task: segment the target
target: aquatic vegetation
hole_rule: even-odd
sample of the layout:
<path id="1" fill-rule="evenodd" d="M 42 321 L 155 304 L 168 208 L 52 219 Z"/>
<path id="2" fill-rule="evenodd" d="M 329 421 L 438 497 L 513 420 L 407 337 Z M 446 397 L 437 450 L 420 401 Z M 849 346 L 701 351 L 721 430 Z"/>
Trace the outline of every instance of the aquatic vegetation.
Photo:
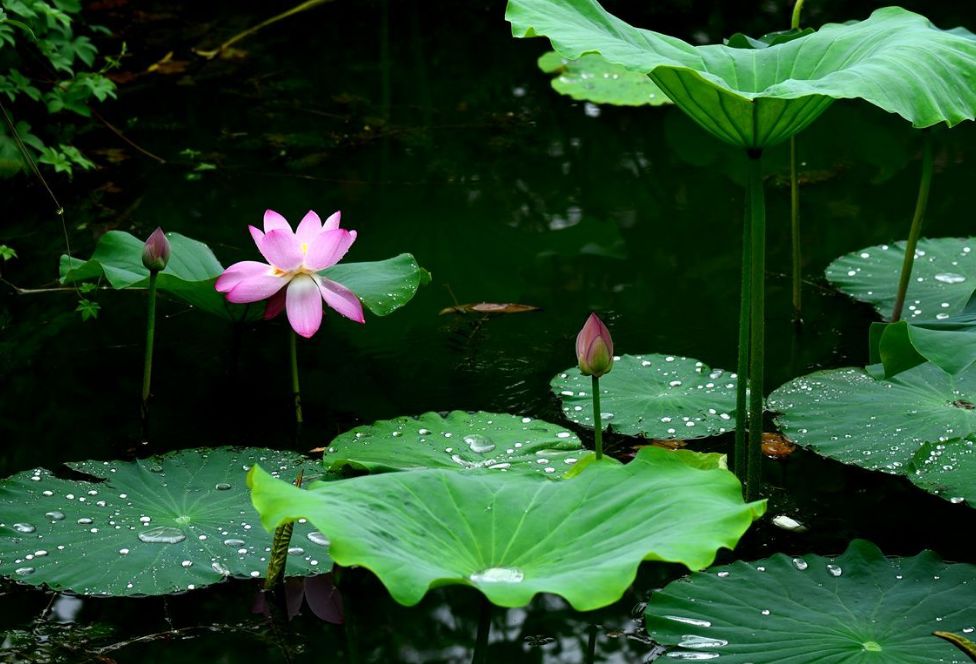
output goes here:
<path id="1" fill-rule="evenodd" d="M 548 36 L 557 52 L 571 60 L 595 51 L 611 63 L 644 73 L 702 127 L 721 140 L 744 149 L 749 162 L 745 225 L 743 229 L 743 276 L 737 375 L 749 378 L 748 446 L 746 442 L 746 381 L 741 384 L 736 414 L 737 435 L 734 467 L 750 496 L 759 495 L 764 382 L 765 324 L 765 198 L 761 166 L 763 150 L 792 137 L 816 119 L 837 98 L 859 98 L 905 118 L 918 128 L 943 123 L 951 126 L 976 117 L 976 92 L 961 73 L 976 68 L 976 43 L 966 35 L 937 29 L 921 15 L 893 7 L 877 10 L 865 21 L 829 25 L 766 48 L 737 48 L 727 45 L 693 46 L 681 40 L 649 30 L 637 29 L 605 11 L 595 0 L 510 0 L 506 14 L 516 37 Z"/>
<path id="2" fill-rule="evenodd" d="M 841 663 L 869 661 L 964 664 L 967 660 L 949 644 L 932 637 L 933 629 L 971 634 L 976 626 L 976 609 L 973 605 L 971 587 L 976 581 L 976 565 L 946 563 L 930 550 L 909 558 L 886 558 L 874 544 L 857 539 L 838 557 L 774 555 L 770 558 L 715 567 L 674 582 L 652 595 L 644 616 L 650 637 L 673 648 L 667 657 L 680 660 L 718 660 L 735 664 L 770 664 L 787 661 L 827 661 Z"/>
<path id="3" fill-rule="evenodd" d="M 463 585 L 475 587 L 497 606 L 525 606 L 537 592 L 560 594 L 577 610 L 591 610 L 617 601 L 631 583 L 643 560 L 671 561 L 699 570 L 712 562 L 719 547 L 732 548 L 752 522 L 765 512 L 765 502 L 744 503 L 740 484 L 727 469 L 705 470 L 685 462 L 686 456 L 655 448 L 644 448 L 630 464 L 593 463 L 572 479 L 554 482 L 536 474 L 504 473 L 489 470 L 465 472 L 437 469 L 379 474 L 316 484 L 305 491 L 273 478 L 257 464 L 249 474 L 253 502 L 266 528 L 273 529 L 285 521 L 305 518 L 329 537 L 331 557 L 341 566 L 362 565 L 376 574 L 396 601 L 409 607 L 419 602 L 432 586 Z"/>
<path id="4" fill-rule="evenodd" d="M 545 73 L 554 75 L 550 83 L 555 91 L 577 100 L 626 106 L 658 106 L 672 103 L 669 97 L 656 86 L 646 74 L 613 64 L 598 54 L 588 54 L 574 60 L 564 58 L 555 52 L 548 52 L 539 57 L 538 66 Z"/>
<path id="5" fill-rule="evenodd" d="M 970 463 L 968 450 L 976 431 L 976 369 L 970 369 L 953 376 L 926 362 L 885 380 L 857 367 L 821 371 L 795 379 L 778 388 L 769 397 L 769 409 L 776 413 L 776 424 L 787 438 L 824 456 L 872 470 L 905 475 L 909 479 L 953 502 L 962 502 L 965 496 L 949 488 L 964 487 L 964 478 L 970 471 L 957 469 Z M 948 443 L 956 438 L 966 442 L 953 443 L 959 463 L 939 459 Z"/>
<path id="6" fill-rule="evenodd" d="M 145 242 L 142 257 L 143 266 L 149 271 L 148 296 L 148 306 L 146 324 L 146 334 L 143 379 L 142 388 L 142 413 L 143 438 L 147 435 L 149 404 L 151 389 L 151 379 L 155 333 L 157 285 L 159 272 L 165 269 L 169 261 L 171 249 L 169 242 L 161 228 L 157 227 Z"/>
<path id="7" fill-rule="evenodd" d="M 537 473 L 554 478 L 560 477 L 587 453 L 576 434 L 561 426 L 533 418 L 501 413 L 453 411 L 443 416 L 436 413 L 426 413 L 416 417 L 400 417 L 354 428 L 335 437 L 323 451 L 323 465 L 327 470 L 336 471 L 346 467 L 371 473 L 436 468 L 463 470 L 491 469 L 498 472 Z"/>
<path id="8" fill-rule="evenodd" d="M 576 351 L 579 371 L 582 375 L 591 377 L 592 423 L 593 423 L 596 460 L 603 458 L 603 429 L 599 381 L 600 377 L 610 372 L 614 364 L 613 342 L 608 329 L 596 315 L 591 313 L 578 335 L 576 341 Z"/>
<path id="9" fill-rule="evenodd" d="M 612 432 L 645 438 L 685 440 L 717 435 L 733 429 L 737 377 L 720 369 L 712 369 L 696 359 L 660 354 L 622 355 L 616 359 L 614 372 L 603 380 L 601 387 L 602 417 Z M 576 367 L 562 372 L 552 379 L 551 388 L 561 401 L 564 414 L 570 421 L 589 427 L 594 426 L 591 418 L 592 386 Z"/>
<path id="10" fill-rule="evenodd" d="M 256 462 L 290 480 L 303 467 L 308 481 L 322 474 L 298 454 L 262 449 L 211 448 L 187 450 L 131 462 L 107 461 L 71 462 L 66 467 L 91 479 L 62 479 L 39 467 L 0 481 L 0 507 L 3 515 L 0 530 L 0 574 L 21 583 L 91 595 L 157 595 L 200 588 L 230 578 L 259 578 L 264 575 L 272 537 L 264 532 L 249 505 L 244 473 Z M 326 540 L 307 524 L 295 524 L 295 541 L 288 557 L 287 574 L 299 576 L 326 573 L 332 568 Z"/>
<path id="11" fill-rule="evenodd" d="M 273 318 L 285 309 L 291 328 L 301 336 L 308 338 L 314 335 L 320 327 L 323 314 L 322 302 L 345 317 L 359 323 L 365 323 L 362 305 L 356 295 L 342 284 L 318 274 L 341 261 L 355 240 L 358 233 L 340 228 L 340 213 L 336 212 L 323 222 L 315 212 L 309 211 L 294 231 L 282 215 L 269 209 L 264 215 L 264 232 L 250 225 L 251 235 L 267 263 L 244 261 L 233 264 L 222 273 L 215 283 L 216 290 L 224 294 L 230 303 L 245 304 L 266 301 L 265 319 Z"/>

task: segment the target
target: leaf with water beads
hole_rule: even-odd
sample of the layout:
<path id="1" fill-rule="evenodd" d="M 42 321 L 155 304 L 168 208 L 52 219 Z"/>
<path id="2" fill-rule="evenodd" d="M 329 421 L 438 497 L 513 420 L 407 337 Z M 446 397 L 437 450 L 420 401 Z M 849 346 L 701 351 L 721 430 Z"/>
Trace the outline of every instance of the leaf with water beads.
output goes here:
<path id="1" fill-rule="evenodd" d="M 641 560 L 675 561 L 697 570 L 711 563 L 719 547 L 732 548 L 751 523 L 765 511 L 765 502 L 743 503 L 740 484 L 728 470 L 697 468 L 685 462 L 686 456 L 655 448 L 644 448 L 630 464 L 593 463 L 572 479 L 556 482 L 534 473 L 498 473 L 487 469 L 460 472 L 438 469 L 368 475 L 335 482 L 321 482 L 304 491 L 272 478 L 257 465 L 249 474 L 253 501 L 267 529 L 303 516 L 329 537 L 333 559 L 343 566 L 359 565 L 374 571 L 398 603 L 414 606 L 432 586 L 473 585 L 499 606 L 524 606 L 539 592 L 559 594 L 578 610 L 596 609 L 618 600 L 632 582 Z"/>
<path id="2" fill-rule="evenodd" d="M 577 100 L 603 104 L 631 106 L 656 106 L 670 104 L 671 100 L 653 82 L 645 73 L 632 71 L 620 66 L 612 64 L 598 54 L 587 54 L 575 60 L 565 59 L 555 52 L 547 52 L 538 59 L 538 66 L 545 73 L 554 75 L 551 84 L 555 91 Z"/>
<path id="3" fill-rule="evenodd" d="M 934 445 L 976 434 L 976 367 L 952 376 L 928 362 L 886 379 L 876 378 L 862 369 L 846 368 L 818 372 L 795 379 L 775 390 L 768 399 L 768 409 L 777 413 L 776 422 L 787 438 L 824 456 L 849 464 L 889 473 L 905 475 L 914 481 L 920 460 L 918 455 L 923 446 Z M 924 481 L 917 482 L 923 489 L 930 490 L 938 486 L 939 474 L 952 473 L 955 467 L 947 463 L 925 468 Z M 939 492 L 947 499 L 959 497 Z"/>
<path id="4" fill-rule="evenodd" d="M 663 660 L 717 660 L 724 664 L 780 664 L 786 662 L 817 662 L 823 664 L 860 664 L 873 661 L 888 664 L 967 664 L 968 660 L 951 645 L 931 637 L 935 629 L 971 634 L 976 626 L 976 604 L 972 601 L 976 580 L 976 565 L 946 563 L 930 550 L 909 558 L 886 558 L 874 544 L 856 539 L 842 555 L 833 558 L 810 555 L 795 557 L 779 554 L 767 559 L 715 567 L 674 582 L 653 594 L 645 612 L 647 631 L 655 641 L 674 647 Z"/>
<path id="5" fill-rule="evenodd" d="M 923 238 L 918 243 L 910 282 L 906 294 L 904 318 L 908 320 L 944 320 L 964 310 L 976 285 L 976 238 Z M 854 299 L 872 305 L 882 318 L 888 319 L 892 313 L 904 256 L 905 241 L 874 246 L 856 251 L 834 260 L 825 271 L 826 278 L 839 290 Z"/>
<path id="6" fill-rule="evenodd" d="M 265 574 L 272 537 L 261 528 L 249 503 L 244 472 L 258 462 L 289 481 L 304 467 L 306 479 L 321 476 L 321 469 L 298 454 L 261 449 L 216 448 L 185 450 L 133 462 L 87 461 L 66 464 L 74 471 L 89 476 L 91 480 L 60 479 L 44 468 L 26 471 L 0 481 L 0 574 L 22 583 L 93 595 L 154 595 L 189 590 L 222 581 L 225 577 L 256 578 Z M 325 538 L 306 524 L 296 524 L 287 575 L 312 575 L 332 569 Z"/>
<path id="7" fill-rule="evenodd" d="M 657 439 L 696 439 L 724 433 L 735 428 L 736 376 L 719 369 L 712 369 L 696 359 L 658 354 L 626 355 L 616 358 L 612 371 L 600 379 L 602 417 L 611 432 Z M 590 377 L 582 375 L 578 368 L 572 368 L 556 376 L 551 382 L 552 391 L 560 398 L 565 416 L 575 423 L 592 428 L 592 398 Z"/>
<path id="8" fill-rule="evenodd" d="M 473 469 L 488 468 L 503 472 L 537 472 L 558 478 L 585 453 L 578 437 L 564 428 L 538 419 L 497 413 L 454 411 L 444 416 L 434 413 L 426 413 L 417 417 L 400 417 L 355 428 L 335 438 L 324 452 L 323 461 L 327 469 L 336 470 L 346 466 L 370 472 L 382 472 L 424 468 Z"/>

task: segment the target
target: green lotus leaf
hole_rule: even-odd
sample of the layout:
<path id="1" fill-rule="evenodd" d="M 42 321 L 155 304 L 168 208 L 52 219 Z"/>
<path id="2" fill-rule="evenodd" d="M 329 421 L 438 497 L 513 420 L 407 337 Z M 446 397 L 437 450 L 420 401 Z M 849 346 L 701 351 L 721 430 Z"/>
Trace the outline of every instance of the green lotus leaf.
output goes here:
<path id="1" fill-rule="evenodd" d="M 224 269 L 206 244 L 175 233 L 167 233 L 172 248 L 168 266 L 158 274 L 158 289 L 203 310 L 229 320 L 259 319 L 264 311 L 264 304 L 238 305 L 228 303 L 223 295 L 215 290 L 214 283 Z M 338 264 L 320 273 L 341 283 L 357 294 L 367 309 L 378 317 L 388 315 L 411 300 L 420 286 L 429 283 L 430 275 L 407 253 L 390 259 L 371 262 Z M 114 289 L 147 288 L 150 273 L 142 264 L 143 241 L 126 232 L 110 231 L 101 237 L 90 260 L 83 261 L 63 254 L 60 264 L 61 283 L 70 284 L 104 277 Z"/>
<path id="2" fill-rule="evenodd" d="M 957 374 L 971 367 L 976 361 L 976 308 L 971 303 L 964 312 L 941 320 L 911 321 L 902 320 L 895 323 L 873 323 L 871 329 L 872 349 L 872 353 L 884 364 L 885 376 L 889 377 L 927 361 L 934 364 L 948 373 Z"/>
<path id="3" fill-rule="evenodd" d="M 657 106 L 671 103 L 670 99 L 644 73 L 632 71 L 620 66 L 612 64 L 597 54 L 584 55 L 576 60 L 568 60 L 553 52 L 547 52 L 538 59 L 538 66 L 544 73 L 555 74 L 551 82 L 553 89 L 559 93 L 581 101 L 590 101 L 596 103 L 629 106 Z"/>
<path id="4" fill-rule="evenodd" d="M 739 561 L 726 566 L 715 567 L 674 582 L 653 594 L 645 612 L 646 629 L 655 641 L 674 647 L 664 659 L 695 660 L 714 659 L 725 664 L 774 664 L 816 662 L 820 664 L 863 664 L 872 661 L 887 664 L 967 664 L 968 660 L 949 643 L 932 637 L 933 630 L 971 633 L 976 625 L 976 609 L 971 588 L 976 584 L 976 565 L 946 563 L 930 550 L 908 558 L 886 558 L 874 544 L 855 539 L 844 553 L 835 558 L 807 555 L 796 557 L 779 554 L 754 562 Z"/>
<path id="5" fill-rule="evenodd" d="M 905 475 L 914 481 L 920 451 L 926 444 L 935 445 L 976 434 L 976 367 L 952 376 L 928 362 L 900 373 L 888 379 L 874 377 L 863 369 L 845 368 L 818 372 L 795 379 L 775 390 L 768 399 L 768 409 L 777 413 L 776 423 L 787 438 L 824 456 L 869 469 Z M 937 484 L 939 472 L 951 473 L 954 469 L 947 462 L 945 470 L 935 466 L 926 469 L 926 480 L 918 484 L 927 489 Z"/>
<path id="6" fill-rule="evenodd" d="M 976 443 L 971 435 L 967 438 L 958 438 L 943 442 L 929 442 L 922 445 L 911 464 L 906 470 L 906 474 L 913 483 L 930 493 L 940 496 L 956 504 L 964 502 L 970 507 L 976 507 Z"/>
<path id="7" fill-rule="evenodd" d="M 509 0 L 506 16 L 516 37 L 546 36 L 560 55 L 572 61 L 595 52 L 609 62 L 635 72 L 648 74 L 657 86 L 707 131 L 728 143 L 747 148 L 765 148 L 790 138 L 816 119 L 834 99 L 858 98 L 908 119 L 916 128 L 945 123 L 951 126 L 976 117 L 976 86 L 971 85 L 976 65 L 976 41 L 956 31 L 941 31 L 922 16 L 897 7 L 878 9 L 865 21 L 825 25 L 819 31 L 766 48 L 752 49 L 720 45 L 693 46 L 677 38 L 634 27 L 607 12 L 594 0 Z"/>
<path id="8" fill-rule="evenodd" d="M 92 595 L 157 595 L 203 587 L 230 577 L 247 578 L 264 576 L 272 537 L 260 527 L 248 501 L 244 472 L 258 461 L 290 482 L 302 468 L 309 479 L 322 473 L 298 454 L 261 449 L 214 448 L 185 450 L 133 462 L 87 461 L 66 464 L 70 469 L 88 476 L 90 480 L 61 479 L 41 467 L 0 481 L 0 574 L 22 583 Z M 324 539 L 307 524 L 297 524 L 285 573 L 296 576 L 327 572 L 332 567 Z"/>
<path id="9" fill-rule="evenodd" d="M 429 284 L 431 280 L 431 273 L 418 265 L 413 255 L 404 253 L 389 259 L 378 261 L 354 263 L 340 263 L 321 272 L 321 274 L 344 285 L 354 292 L 370 312 L 378 316 L 389 315 L 409 302 L 414 296 L 420 286 Z"/>
<path id="10" fill-rule="evenodd" d="M 976 238 L 923 238 L 918 242 L 911 280 L 906 293 L 904 318 L 910 321 L 931 319 L 943 320 L 954 314 L 963 312 L 976 286 Z M 826 269 L 826 278 L 838 289 L 854 299 L 872 305 L 883 318 L 891 317 L 905 250 L 905 241 L 869 247 L 835 259 Z"/>
<path id="11" fill-rule="evenodd" d="M 716 435 L 735 429 L 736 376 L 719 369 L 712 369 L 695 359 L 657 354 L 623 355 L 615 360 L 612 371 L 600 379 L 602 419 L 612 432 L 657 439 L 693 439 Z M 578 368 L 572 368 L 556 376 L 551 382 L 552 391 L 560 398 L 565 416 L 575 423 L 593 428 L 591 377 L 582 375 Z"/>
<path id="12" fill-rule="evenodd" d="M 418 417 L 400 417 L 354 428 L 335 438 L 324 453 L 323 462 L 327 469 L 336 470 L 346 466 L 371 472 L 382 472 L 426 468 L 469 469 L 489 468 L 504 472 L 534 472 L 558 478 L 586 452 L 577 436 L 564 428 L 541 420 L 507 414 L 454 411 L 443 417 L 436 413 L 426 413 Z"/>
<path id="13" fill-rule="evenodd" d="M 698 570 L 711 563 L 720 547 L 732 548 L 751 523 L 765 511 L 765 502 L 743 503 L 739 481 L 727 470 L 700 470 L 685 463 L 682 457 L 657 448 L 644 448 L 630 464 L 592 463 L 574 478 L 554 483 L 537 474 L 502 474 L 488 470 L 461 472 L 438 469 L 370 475 L 314 485 L 305 491 L 268 476 L 258 465 L 249 473 L 253 501 L 267 529 L 304 517 L 330 539 L 333 559 L 343 566 L 359 565 L 374 571 L 397 602 L 409 606 L 418 603 L 431 587 L 457 584 L 475 587 L 497 606 L 514 607 L 526 605 L 536 593 L 557 593 L 578 610 L 598 609 L 619 599 L 632 582 L 642 560 L 676 562 Z"/>
<path id="14" fill-rule="evenodd" d="M 230 320 L 257 319 L 263 312 L 263 307 L 228 304 L 223 295 L 214 290 L 214 282 L 224 269 L 207 245 L 177 233 L 166 233 L 172 250 L 166 269 L 160 272 L 157 283 L 159 290 L 182 300 L 197 308 Z M 62 254 L 60 261 L 60 283 L 72 284 L 104 277 L 111 287 L 117 289 L 148 287 L 149 271 L 142 265 L 143 241 L 124 231 L 110 231 L 99 239 L 91 258 L 87 262 Z"/>

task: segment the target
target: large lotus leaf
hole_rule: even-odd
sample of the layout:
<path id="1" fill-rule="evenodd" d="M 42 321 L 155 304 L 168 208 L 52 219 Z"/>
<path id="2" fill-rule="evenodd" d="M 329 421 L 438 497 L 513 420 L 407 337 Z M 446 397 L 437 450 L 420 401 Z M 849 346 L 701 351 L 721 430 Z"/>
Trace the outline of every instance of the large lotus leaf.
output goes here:
<path id="1" fill-rule="evenodd" d="M 543 72 L 555 75 L 551 82 L 553 89 L 576 100 L 589 101 L 599 104 L 634 106 L 650 105 L 657 106 L 671 103 L 670 99 L 660 90 L 646 74 L 612 64 L 597 54 L 585 55 L 576 60 L 568 60 L 553 52 L 547 52 L 538 59 L 538 66 Z"/>
<path id="2" fill-rule="evenodd" d="M 976 308 L 969 304 L 966 311 L 942 320 L 908 321 L 902 320 L 895 323 L 872 323 L 870 339 L 878 348 L 871 350 L 884 365 L 885 375 L 889 377 L 927 361 L 952 374 L 957 374 L 971 367 L 976 361 Z"/>
<path id="3" fill-rule="evenodd" d="M 656 439 L 694 439 L 720 434 L 735 428 L 736 376 L 719 369 L 712 369 L 695 359 L 657 354 L 625 355 L 615 359 L 612 371 L 600 379 L 602 420 L 613 432 Z M 551 383 L 552 389 L 561 401 L 564 413 L 572 422 L 593 428 L 591 378 L 572 368 L 556 376 Z"/>
<path id="4" fill-rule="evenodd" d="M 405 253 L 389 259 L 379 261 L 355 263 L 340 263 L 321 272 L 321 274 L 344 285 L 354 292 L 370 312 L 378 316 L 386 316 L 400 308 L 411 300 L 420 286 L 431 282 L 431 274 L 419 266 L 413 256 Z"/>
<path id="5" fill-rule="evenodd" d="M 969 507 L 976 507 L 976 440 L 971 436 L 967 438 L 959 438 L 943 442 L 931 442 L 923 444 L 905 473 L 914 484 L 927 491 L 957 504 L 965 501 Z"/>
<path id="6" fill-rule="evenodd" d="M 61 479 L 41 467 L 0 480 L 0 574 L 23 583 L 94 595 L 156 595 L 202 587 L 232 577 L 248 578 L 264 576 L 272 537 L 261 528 L 249 504 L 244 471 L 257 462 L 292 481 L 302 467 L 310 479 L 316 471 L 298 454 L 259 449 L 218 448 L 186 450 L 134 462 L 90 461 L 66 464 L 92 480 Z M 331 562 L 323 539 L 304 523 L 295 528 L 286 574 L 309 575 L 330 570 Z"/>
<path id="7" fill-rule="evenodd" d="M 848 368 L 823 371 L 795 379 L 775 390 L 768 399 L 768 409 L 777 413 L 776 423 L 789 439 L 820 454 L 850 464 L 891 473 L 906 474 L 911 480 L 919 451 L 926 443 L 935 444 L 976 434 L 976 367 L 954 376 L 927 362 L 887 379 L 875 378 L 862 369 Z M 937 482 L 938 467 L 930 467 L 924 489 Z M 945 473 L 953 469 L 947 463 Z"/>
<path id="8" fill-rule="evenodd" d="M 976 286 L 976 238 L 922 238 L 917 245 L 911 281 L 906 292 L 905 319 L 930 319 L 943 320 L 964 310 Z M 883 318 L 891 317 L 905 251 L 905 241 L 870 247 L 842 256 L 831 263 L 826 270 L 826 278 L 837 288 L 854 299 L 872 305 Z"/>
<path id="9" fill-rule="evenodd" d="M 973 589 L 976 584 L 976 565 L 946 563 L 930 550 L 909 558 L 886 558 L 874 544 L 857 539 L 836 559 L 812 555 L 793 557 L 782 554 L 754 562 L 739 562 L 709 569 L 674 582 L 653 594 L 645 612 L 646 629 L 655 641 L 674 647 L 664 659 L 699 660 L 714 659 L 725 664 L 863 664 L 874 662 L 889 664 L 965 664 L 969 661 L 950 644 L 931 636 L 936 629 L 970 634 L 976 625 L 976 606 Z"/>
<path id="10" fill-rule="evenodd" d="M 207 245 L 177 233 L 166 233 L 172 249 L 167 268 L 160 272 L 157 283 L 159 289 L 203 310 L 228 319 L 259 318 L 264 307 L 235 305 L 226 302 L 223 295 L 215 291 L 214 282 L 224 269 Z M 114 289 L 147 288 L 149 271 L 142 265 L 143 241 L 124 231 L 110 231 L 100 238 L 90 260 L 84 261 L 62 254 L 60 262 L 60 279 L 62 283 L 70 284 L 104 277 Z"/>
<path id="11" fill-rule="evenodd" d="M 416 605 L 431 587 L 455 584 L 477 587 L 494 604 L 509 607 L 524 606 L 539 592 L 559 594 L 578 610 L 596 609 L 618 600 L 630 585 L 642 560 L 670 561 L 698 570 L 711 563 L 719 547 L 733 547 L 749 525 L 765 511 L 765 502 L 744 504 L 739 483 L 729 471 L 696 469 L 669 451 L 650 447 L 642 450 L 631 464 L 592 463 L 573 478 L 555 483 L 535 474 L 502 474 L 488 470 L 461 472 L 438 469 L 370 475 L 313 485 L 308 491 L 271 478 L 256 465 L 249 475 L 253 502 L 268 530 L 288 520 L 306 518 L 331 540 L 331 553 L 338 565 L 360 565 L 374 571 L 397 602 Z"/>
<path id="12" fill-rule="evenodd" d="M 507 414 L 454 411 L 443 417 L 436 413 L 426 413 L 418 417 L 400 417 L 355 428 L 340 435 L 332 441 L 323 456 L 323 464 L 332 471 L 346 466 L 371 472 L 380 472 L 426 468 L 473 469 L 488 468 L 506 472 L 537 472 L 558 478 L 585 453 L 577 436 L 563 428 L 541 420 Z"/>
<path id="13" fill-rule="evenodd" d="M 747 148 L 760 148 L 776 144 L 799 132 L 823 112 L 834 98 L 861 98 L 885 110 L 901 115 L 918 128 L 945 122 L 951 126 L 976 116 L 976 43 L 966 35 L 937 29 L 924 17 L 897 7 L 878 9 L 865 21 L 826 25 L 817 32 L 763 49 L 746 49 L 720 45 L 693 46 L 677 38 L 633 27 L 604 10 L 596 0 L 509 0 L 507 16 L 516 37 L 547 36 L 561 56 L 571 60 L 596 52 L 609 62 L 648 75 L 680 107 L 707 130 L 724 141 Z"/>

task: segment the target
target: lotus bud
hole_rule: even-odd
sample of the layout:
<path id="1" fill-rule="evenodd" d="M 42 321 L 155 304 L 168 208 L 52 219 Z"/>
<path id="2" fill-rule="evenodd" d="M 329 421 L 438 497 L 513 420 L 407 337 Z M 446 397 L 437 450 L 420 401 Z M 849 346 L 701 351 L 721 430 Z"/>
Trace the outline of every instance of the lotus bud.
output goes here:
<path id="1" fill-rule="evenodd" d="M 591 314 L 578 335 L 576 342 L 576 350 L 580 369 L 583 375 L 591 375 L 599 378 L 611 370 L 613 363 L 613 342 L 608 329 L 596 314 Z"/>
<path id="2" fill-rule="evenodd" d="M 142 258 L 143 265 L 152 272 L 158 272 L 164 270 L 167 264 L 170 256 L 170 246 L 169 242 L 161 228 L 157 227 L 145 242 Z"/>

